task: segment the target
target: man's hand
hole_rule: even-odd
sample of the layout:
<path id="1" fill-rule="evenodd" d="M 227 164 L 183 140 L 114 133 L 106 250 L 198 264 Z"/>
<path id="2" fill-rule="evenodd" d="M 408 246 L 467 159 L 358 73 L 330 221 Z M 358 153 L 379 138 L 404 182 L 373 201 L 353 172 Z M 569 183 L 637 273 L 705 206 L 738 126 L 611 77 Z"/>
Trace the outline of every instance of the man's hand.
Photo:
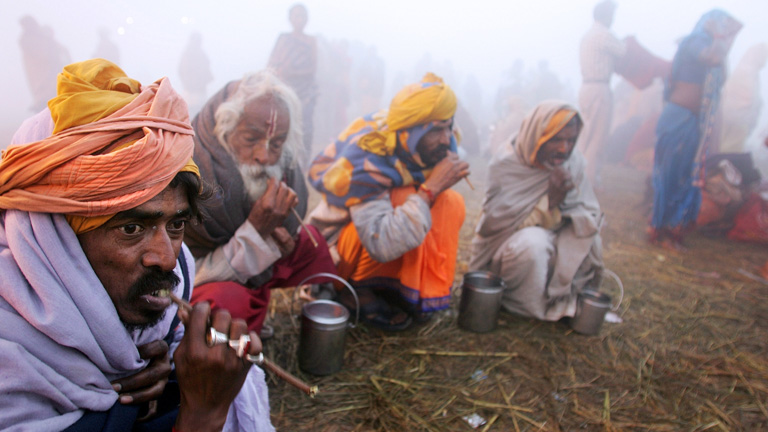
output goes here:
<path id="1" fill-rule="evenodd" d="M 164 340 L 157 340 L 138 347 L 141 359 L 148 359 L 149 363 L 147 367 L 134 375 L 116 380 L 112 382 L 113 387 L 118 394 L 120 403 L 125 404 L 138 404 L 154 400 L 161 396 L 166 385 L 171 371 L 169 348 Z"/>
<path id="2" fill-rule="evenodd" d="M 281 226 L 286 218 L 290 213 L 292 208 L 298 204 L 298 198 L 295 192 L 283 182 L 279 182 L 274 179 L 270 178 L 267 183 L 267 187 L 261 198 L 255 202 L 249 214 L 248 219 L 263 238 L 269 237 L 276 227 Z"/>
<path id="3" fill-rule="evenodd" d="M 180 316 L 186 327 L 185 334 L 174 355 L 181 396 L 180 410 L 176 422 L 176 429 L 183 431 L 194 430 L 198 431 L 219 430 L 223 427 L 229 407 L 242 386 L 252 364 L 246 360 L 237 357 L 236 351 L 227 344 L 218 344 L 209 348 L 206 342 L 206 335 L 210 318 L 211 327 L 228 336 L 230 340 L 239 340 L 240 336 L 248 333 L 245 321 L 241 319 L 232 320 L 227 310 L 216 310 L 211 316 L 209 303 L 202 302 L 195 305 L 191 312 L 181 311 Z M 251 344 L 247 353 L 257 357 L 262 349 L 261 341 L 254 332 L 250 332 Z"/>
<path id="4" fill-rule="evenodd" d="M 280 251 L 283 258 L 291 254 L 295 247 L 295 240 L 284 227 L 280 226 L 275 228 L 271 235 Z"/>
<path id="5" fill-rule="evenodd" d="M 549 208 L 550 210 L 560 205 L 564 200 L 568 192 L 575 187 L 570 174 L 562 167 L 556 167 L 551 172 L 549 179 L 548 199 L 549 203 Z"/>
<path id="6" fill-rule="evenodd" d="M 436 195 L 445 190 L 451 187 L 465 177 L 469 175 L 469 164 L 461 160 L 456 153 L 449 152 L 448 155 L 435 165 L 431 173 L 423 184 L 432 191 Z"/>

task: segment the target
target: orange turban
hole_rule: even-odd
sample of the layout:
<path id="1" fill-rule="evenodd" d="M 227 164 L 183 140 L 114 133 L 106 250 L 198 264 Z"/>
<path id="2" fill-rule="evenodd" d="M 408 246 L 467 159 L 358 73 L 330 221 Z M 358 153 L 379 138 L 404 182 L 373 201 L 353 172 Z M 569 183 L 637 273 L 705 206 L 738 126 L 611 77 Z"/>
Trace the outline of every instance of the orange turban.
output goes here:
<path id="1" fill-rule="evenodd" d="M 142 89 L 138 82 L 127 77 L 119 67 L 102 58 L 68 65 L 59 76 L 57 97 L 48 102 L 54 124 L 54 134 L 42 140 L 9 147 L 3 153 L 0 163 L 0 209 L 16 209 L 24 211 L 66 214 L 76 232 L 80 233 L 100 226 L 115 214 L 138 206 L 160 193 L 181 170 L 200 174 L 191 159 L 194 146 L 186 103 L 172 88 L 166 77 Z"/>

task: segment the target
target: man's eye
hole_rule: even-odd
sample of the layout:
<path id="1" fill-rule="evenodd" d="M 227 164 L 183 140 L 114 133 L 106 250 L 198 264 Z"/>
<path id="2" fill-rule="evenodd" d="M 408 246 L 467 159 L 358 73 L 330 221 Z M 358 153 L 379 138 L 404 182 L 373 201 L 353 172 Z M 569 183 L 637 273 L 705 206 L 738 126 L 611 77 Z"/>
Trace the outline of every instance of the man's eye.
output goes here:
<path id="1" fill-rule="evenodd" d="M 181 220 L 177 220 L 173 221 L 169 224 L 168 230 L 170 231 L 179 232 L 183 232 L 185 228 L 187 221 L 188 220 L 182 219 Z"/>
<path id="2" fill-rule="evenodd" d="M 127 225 L 120 226 L 119 229 L 123 234 L 129 235 L 133 235 L 137 234 L 141 232 L 142 228 L 140 225 L 134 224 L 125 224 Z"/>

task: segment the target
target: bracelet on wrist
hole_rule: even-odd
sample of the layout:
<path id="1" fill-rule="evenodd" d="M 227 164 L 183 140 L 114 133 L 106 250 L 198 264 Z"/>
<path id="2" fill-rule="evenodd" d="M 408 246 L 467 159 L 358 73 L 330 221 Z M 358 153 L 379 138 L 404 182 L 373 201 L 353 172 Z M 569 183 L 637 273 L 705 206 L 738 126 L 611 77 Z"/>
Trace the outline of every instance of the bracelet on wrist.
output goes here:
<path id="1" fill-rule="evenodd" d="M 435 202 L 435 197 L 431 189 L 423 183 L 419 185 L 419 190 L 424 191 L 427 195 L 429 199 L 429 203 L 430 205 Z"/>

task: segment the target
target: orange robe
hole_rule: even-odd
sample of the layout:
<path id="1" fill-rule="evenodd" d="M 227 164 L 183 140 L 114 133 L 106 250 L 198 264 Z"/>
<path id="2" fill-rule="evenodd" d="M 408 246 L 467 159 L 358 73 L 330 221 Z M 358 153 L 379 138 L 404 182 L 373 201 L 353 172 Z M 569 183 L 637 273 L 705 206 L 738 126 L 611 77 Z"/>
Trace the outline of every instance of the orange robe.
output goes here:
<path id="1" fill-rule="evenodd" d="M 337 246 L 340 257 L 337 267 L 339 276 L 350 281 L 356 286 L 368 286 L 374 288 L 388 288 L 397 290 L 402 297 L 418 311 L 427 312 L 446 308 L 450 305 L 451 288 L 453 283 L 458 249 L 460 229 L 465 219 L 465 206 L 463 196 L 452 190 L 446 190 L 438 195 L 431 209 L 432 225 L 421 245 L 407 252 L 399 258 L 385 263 L 378 262 L 371 258 L 363 246 L 353 223 L 349 223 L 341 231 Z M 392 190 L 390 195 L 393 208 L 403 204 L 409 196 L 415 192 L 411 185 Z"/>

